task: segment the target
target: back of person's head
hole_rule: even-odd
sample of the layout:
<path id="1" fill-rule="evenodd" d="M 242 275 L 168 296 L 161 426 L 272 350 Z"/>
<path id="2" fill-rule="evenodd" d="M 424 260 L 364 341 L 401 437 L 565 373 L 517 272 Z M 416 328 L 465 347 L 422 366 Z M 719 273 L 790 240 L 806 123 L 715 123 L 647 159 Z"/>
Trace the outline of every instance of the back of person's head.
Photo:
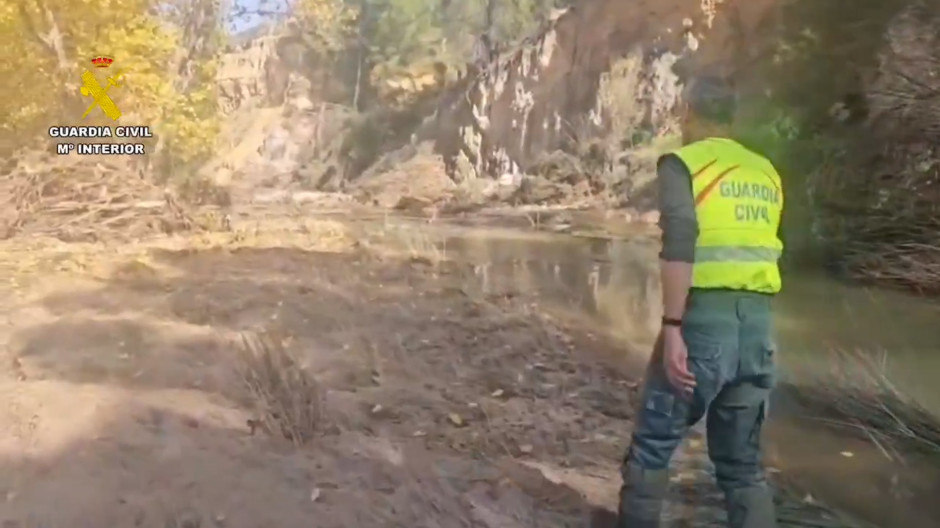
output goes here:
<path id="1" fill-rule="evenodd" d="M 692 140 L 702 139 L 709 135 L 727 135 L 727 131 L 734 120 L 737 104 L 737 98 L 733 84 L 726 78 L 714 76 L 703 76 L 690 79 L 683 90 L 683 97 L 686 107 L 685 121 L 683 125 L 684 133 L 703 137 L 691 137 Z"/>

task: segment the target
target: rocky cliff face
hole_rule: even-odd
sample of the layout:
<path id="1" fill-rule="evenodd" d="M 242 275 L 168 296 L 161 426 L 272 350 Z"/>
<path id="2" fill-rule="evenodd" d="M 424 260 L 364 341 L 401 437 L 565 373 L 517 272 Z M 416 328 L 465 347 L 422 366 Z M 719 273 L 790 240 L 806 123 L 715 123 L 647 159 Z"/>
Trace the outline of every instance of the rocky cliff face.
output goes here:
<path id="1" fill-rule="evenodd" d="M 222 57 L 217 78 L 221 108 L 227 119 L 217 159 L 203 167 L 203 173 L 219 183 L 234 184 L 245 190 L 261 187 L 291 187 L 300 184 L 299 171 L 312 163 L 324 169 L 315 176 L 335 185 L 338 151 L 351 111 L 338 105 L 330 105 L 315 99 L 311 80 L 316 78 L 316 73 L 306 59 L 296 28 L 289 22 L 264 28 L 231 43 Z M 321 183 L 318 179 L 312 183 L 316 186 Z"/>
<path id="2" fill-rule="evenodd" d="M 590 194 L 603 189 L 622 195 L 627 180 L 637 173 L 651 174 L 655 155 L 636 156 L 636 146 L 653 139 L 678 135 L 675 115 L 682 83 L 677 72 L 706 69 L 731 72 L 742 59 L 736 47 L 753 32 L 775 0 L 645 0 L 626 3 L 618 0 L 585 0 L 573 8 L 557 12 L 540 32 L 494 60 L 472 70 L 441 98 L 435 119 L 414 130 L 394 131 L 400 137 L 413 137 L 412 143 L 431 141 L 452 179 L 459 184 L 476 180 L 494 180 L 510 188 L 522 187 L 524 176 L 533 172 L 580 173 L 583 177 L 564 184 Z M 314 170 L 305 179 L 315 186 L 341 187 L 339 180 L 355 179 L 365 167 L 350 171 L 336 161 L 336 137 L 324 138 L 324 128 L 343 134 L 351 129 L 323 117 L 325 106 L 312 101 L 303 61 L 294 59 L 288 31 L 263 35 L 230 51 L 218 77 L 227 112 L 258 105 L 285 106 L 281 122 L 271 129 L 261 149 L 262 157 L 278 159 L 278 171 Z M 334 144 L 328 151 L 331 161 L 325 165 L 309 157 L 327 139 Z M 410 145 L 407 152 L 425 152 Z M 321 171 L 310 169 L 319 165 L 328 167 Z M 408 159 L 400 154 L 391 159 Z"/>
<path id="3" fill-rule="evenodd" d="M 222 109 L 227 115 L 242 108 L 257 106 L 274 106 L 284 103 L 287 90 L 301 78 L 309 78 L 311 72 L 305 71 L 302 59 L 299 55 L 296 36 L 292 34 L 292 28 L 288 25 L 271 27 L 252 37 L 232 43 L 222 57 L 217 78 Z"/>
<path id="4" fill-rule="evenodd" d="M 229 114 L 253 102 L 263 101 L 269 92 L 264 73 L 265 64 L 275 53 L 276 36 L 270 35 L 264 35 L 240 45 L 232 47 L 222 57 L 217 78 L 220 100 L 223 112 Z"/>
<path id="5" fill-rule="evenodd" d="M 458 181 L 488 176 L 516 182 L 546 153 L 559 149 L 572 150 L 574 143 L 616 132 L 620 141 L 635 133 L 654 137 L 676 132 L 677 126 L 673 117 L 679 98 L 681 81 L 675 70 L 688 72 L 707 69 L 733 75 L 736 64 L 745 59 L 735 45 L 744 42 L 773 4 L 773 0 L 740 1 L 700 0 L 637 1 L 597 0 L 583 2 L 557 15 L 544 30 L 514 51 L 500 58 L 467 81 L 463 90 L 450 96 L 442 106 L 438 147 Z"/>

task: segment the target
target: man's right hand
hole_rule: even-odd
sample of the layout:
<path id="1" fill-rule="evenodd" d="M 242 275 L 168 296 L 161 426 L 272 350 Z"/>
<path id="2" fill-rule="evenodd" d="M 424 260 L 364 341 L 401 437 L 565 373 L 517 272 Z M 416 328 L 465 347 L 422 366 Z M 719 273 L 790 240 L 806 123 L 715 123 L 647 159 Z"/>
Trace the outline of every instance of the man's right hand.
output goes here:
<path id="1" fill-rule="evenodd" d="M 684 397 L 690 398 L 696 385 L 696 381 L 688 366 L 688 353 L 680 327 L 666 326 L 663 330 L 663 356 L 664 368 L 667 378 L 672 386 Z"/>

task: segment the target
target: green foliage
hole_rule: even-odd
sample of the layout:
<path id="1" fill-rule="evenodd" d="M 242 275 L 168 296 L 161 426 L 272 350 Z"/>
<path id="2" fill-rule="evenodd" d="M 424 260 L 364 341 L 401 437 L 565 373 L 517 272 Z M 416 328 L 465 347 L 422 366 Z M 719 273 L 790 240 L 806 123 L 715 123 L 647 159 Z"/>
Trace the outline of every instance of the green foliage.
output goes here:
<path id="1" fill-rule="evenodd" d="M 358 7 L 342 0 L 298 0 L 295 6 L 295 14 L 302 26 L 305 39 L 309 46 L 318 53 L 325 55 L 332 55 L 346 47 L 349 37 L 354 33 L 356 20 L 358 15 Z"/>
<path id="2" fill-rule="evenodd" d="M 370 36 L 372 43 L 369 49 L 371 57 L 376 63 L 389 63 L 399 66 L 403 66 L 422 58 L 439 53 L 444 39 L 442 28 L 437 22 L 436 10 L 441 6 L 439 0 L 382 0 L 371 7 L 380 13 L 374 23 L 374 32 Z"/>
<path id="3" fill-rule="evenodd" d="M 557 7 L 562 3 L 555 0 L 509 0 L 497 3 L 494 24 L 494 37 L 499 41 L 512 41 L 532 33 L 538 28 L 539 24 L 546 20 L 551 9 Z"/>
<path id="4" fill-rule="evenodd" d="M 788 246 L 804 253 L 798 257 L 814 264 L 816 256 L 865 276 L 871 259 L 887 259 L 899 244 L 924 245 L 913 237 L 918 220 L 913 218 L 913 204 L 922 193 L 902 176 L 909 171 L 912 150 L 903 133 L 867 126 L 866 118 L 873 100 L 886 96 L 871 85 L 873 79 L 894 77 L 899 85 L 909 90 L 923 82 L 884 65 L 888 53 L 917 53 L 916 47 L 903 52 L 898 46 L 909 46 L 917 42 L 888 41 L 889 25 L 896 23 L 901 12 L 917 5 L 929 12 L 927 4 L 912 0 L 888 0 L 872 2 L 798 0 L 784 4 L 764 35 L 771 35 L 758 61 L 753 61 L 747 75 L 755 83 L 746 102 L 739 130 L 746 142 L 767 153 L 781 169 L 788 192 L 788 210 L 784 220 Z M 907 127 L 914 127 L 915 116 L 883 104 L 881 108 L 897 117 L 902 114 Z M 871 217 L 875 209 L 890 209 L 898 218 Z M 890 271 L 880 268 L 870 275 L 884 278 L 901 269 L 901 265 Z M 875 245 L 870 239 L 891 230 L 893 240 L 884 239 Z M 895 97 L 915 101 L 921 94 L 890 93 Z M 924 69 L 929 70 L 930 57 L 923 57 Z M 897 151 L 894 160 L 887 153 Z"/>
<path id="5" fill-rule="evenodd" d="M 556 4 L 556 0 L 347 0 L 347 4 L 357 12 L 357 35 L 352 47 L 355 52 L 363 52 L 360 59 L 366 70 L 365 76 L 380 93 L 386 84 L 397 86 L 408 85 L 419 91 L 427 87 L 428 83 L 420 79 L 438 75 L 439 71 L 458 72 L 473 59 L 474 46 L 480 36 L 487 32 L 495 42 L 506 43 L 520 40 L 533 32 Z M 491 9 L 492 19 L 488 18 L 487 9 Z"/>
<path id="6" fill-rule="evenodd" d="M 811 0 L 788 2 L 781 10 L 775 33 L 777 37 L 767 57 L 757 65 L 759 71 L 773 87 L 776 98 L 785 101 L 808 117 L 812 114 L 825 113 L 833 103 L 846 95 L 858 91 L 862 74 L 876 64 L 878 52 L 883 47 L 886 27 L 893 17 L 906 6 L 912 4 L 912 0 L 883 0 L 876 2 L 861 2 L 846 0 L 819 2 Z"/>

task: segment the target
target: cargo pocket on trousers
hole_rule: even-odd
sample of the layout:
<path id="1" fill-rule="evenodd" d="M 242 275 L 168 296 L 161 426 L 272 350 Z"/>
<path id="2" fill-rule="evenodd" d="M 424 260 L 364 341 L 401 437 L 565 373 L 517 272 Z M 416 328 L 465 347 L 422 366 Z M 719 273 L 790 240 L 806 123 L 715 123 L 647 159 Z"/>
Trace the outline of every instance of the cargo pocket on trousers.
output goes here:
<path id="1" fill-rule="evenodd" d="M 687 412 L 685 406 L 681 400 L 668 389 L 664 390 L 655 390 L 648 391 L 644 402 L 642 416 L 636 433 L 651 438 L 671 438 L 681 433 Z"/>
<path id="2" fill-rule="evenodd" d="M 768 338 L 762 344 L 755 359 L 753 368 L 754 384 L 759 387 L 769 389 L 773 388 L 776 384 L 776 359 L 777 347 L 773 340 Z"/>
<path id="3" fill-rule="evenodd" d="M 696 377 L 698 383 L 698 387 L 706 393 L 717 390 L 717 386 L 720 385 L 721 371 L 721 358 L 722 348 L 720 344 L 716 343 L 698 343 L 691 340 L 687 341 L 688 361 L 689 368 Z"/>
<path id="4" fill-rule="evenodd" d="M 669 392 L 658 390 L 651 390 L 646 397 L 645 406 L 646 411 L 658 414 L 667 417 L 672 417 L 675 407 L 675 396 Z"/>

